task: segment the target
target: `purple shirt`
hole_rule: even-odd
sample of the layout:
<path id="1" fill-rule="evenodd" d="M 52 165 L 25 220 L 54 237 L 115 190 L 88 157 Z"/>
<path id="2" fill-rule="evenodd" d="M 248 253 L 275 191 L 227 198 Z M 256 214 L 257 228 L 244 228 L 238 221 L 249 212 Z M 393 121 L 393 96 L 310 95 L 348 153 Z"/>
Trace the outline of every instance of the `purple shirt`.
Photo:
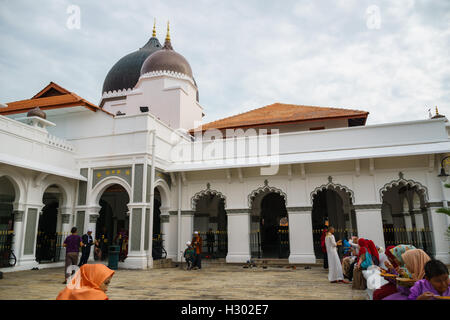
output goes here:
<path id="1" fill-rule="evenodd" d="M 416 300 L 419 296 L 428 291 L 436 295 L 440 295 L 434 288 L 428 280 L 424 279 L 423 279 L 416 282 L 413 287 L 410 288 L 410 293 L 408 297 L 408 300 Z M 443 296 L 450 296 L 450 286 L 449 286 L 446 291 L 441 295 Z"/>
<path id="2" fill-rule="evenodd" d="M 80 244 L 82 241 L 81 237 L 78 235 L 70 235 L 65 239 L 64 244 L 66 244 L 66 253 L 77 252 L 79 252 Z"/>

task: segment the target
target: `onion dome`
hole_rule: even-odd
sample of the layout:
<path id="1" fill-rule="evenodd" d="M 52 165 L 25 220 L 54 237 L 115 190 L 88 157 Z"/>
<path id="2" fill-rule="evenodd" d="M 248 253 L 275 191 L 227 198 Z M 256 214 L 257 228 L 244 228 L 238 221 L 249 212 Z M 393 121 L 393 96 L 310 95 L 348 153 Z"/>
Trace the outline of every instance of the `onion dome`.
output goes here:
<path id="1" fill-rule="evenodd" d="M 169 23 L 167 29 L 167 34 L 164 45 L 162 49 L 155 52 L 148 57 L 143 64 L 140 73 L 142 75 L 150 72 L 157 71 L 169 71 L 186 75 L 192 79 L 193 78 L 192 71 L 190 65 L 186 59 L 180 54 L 174 51 L 170 40 L 169 27 Z"/>
<path id="2" fill-rule="evenodd" d="M 156 37 L 156 31 L 154 25 L 152 36 L 146 44 L 140 49 L 121 58 L 109 71 L 104 81 L 102 93 L 113 91 L 126 90 L 134 87 L 139 79 L 142 65 L 149 56 L 162 48 L 162 47 L 159 41 Z"/>
<path id="3" fill-rule="evenodd" d="M 35 108 L 31 110 L 27 113 L 27 117 L 32 117 L 34 116 L 39 117 L 43 119 L 46 119 L 46 113 L 43 111 L 38 107 Z"/>

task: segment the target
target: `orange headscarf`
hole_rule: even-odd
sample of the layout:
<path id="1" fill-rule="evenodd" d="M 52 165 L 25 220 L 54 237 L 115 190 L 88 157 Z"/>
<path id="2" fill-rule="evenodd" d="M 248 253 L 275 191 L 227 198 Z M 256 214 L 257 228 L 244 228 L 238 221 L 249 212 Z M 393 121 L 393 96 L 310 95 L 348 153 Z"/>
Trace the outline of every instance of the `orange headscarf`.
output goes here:
<path id="1" fill-rule="evenodd" d="M 107 279 L 113 275 L 114 271 L 102 264 L 84 264 L 76 273 L 71 282 L 74 289 L 67 287 L 59 293 L 56 299 L 59 300 L 107 300 L 108 298 L 104 291 L 100 289 L 100 285 Z M 79 289 L 76 289 L 77 278 L 79 281 Z"/>
<path id="2" fill-rule="evenodd" d="M 431 260 L 429 256 L 421 249 L 412 249 L 407 251 L 401 255 L 402 258 L 405 263 L 406 268 L 410 271 L 413 280 L 417 281 L 423 279 L 425 275 L 424 267 L 427 262 Z"/>

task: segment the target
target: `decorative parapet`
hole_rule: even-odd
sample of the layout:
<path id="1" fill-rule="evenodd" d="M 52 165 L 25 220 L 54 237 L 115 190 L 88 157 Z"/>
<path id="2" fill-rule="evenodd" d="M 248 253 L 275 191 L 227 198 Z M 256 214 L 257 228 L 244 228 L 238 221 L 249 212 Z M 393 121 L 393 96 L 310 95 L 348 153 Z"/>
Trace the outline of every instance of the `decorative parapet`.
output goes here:
<path id="1" fill-rule="evenodd" d="M 133 88 L 127 88 L 129 89 L 116 90 L 105 92 L 102 95 L 102 99 L 110 98 L 114 97 L 125 96 L 129 94 L 133 91 Z"/>
<path id="2" fill-rule="evenodd" d="M 195 88 L 197 87 L 194 82 L 192 78 L 182 73 L 181 73 L 170 71 L 164 70 L 166 71 L 154 71 L 146 73 L 140 76 L 140 79 L 145 79 L 163 76 L 167 76 L 178 79 L 185 80 L 189 81 Z"/>
<path id="3" fill-rule="evenodd" d="M 75 149 L 73 145 L 71 144 L 66 140 L 55 136 L 50 134 L 48 134 L 46 140 L 46 142 L 50 145 L 67 151 L 74 152 Z"/>

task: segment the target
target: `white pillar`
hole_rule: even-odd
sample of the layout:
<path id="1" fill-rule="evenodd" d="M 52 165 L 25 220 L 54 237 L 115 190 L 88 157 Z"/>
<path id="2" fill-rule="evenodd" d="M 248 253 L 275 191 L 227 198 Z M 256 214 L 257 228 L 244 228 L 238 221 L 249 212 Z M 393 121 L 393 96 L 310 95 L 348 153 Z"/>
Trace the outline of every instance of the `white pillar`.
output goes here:
<path id="1" fill-rule="evenodd" d="M 180 247 L 181 245 L 180 251 L 184 251 L 186 247 L 185 243 L 192 240 L 194 229 L 193 231 L 194 216 L 193 211 L 182 211 L 181 214 L 181 222 Z M 184 262 L 184 259 L 183 254 L 180 254 L 180 261 Z"/>
<path id="2" fill-rule="evenodd" d="M 441 261 L 446 264 L 450 264 L 450 259 L 449 252 L 450 244 L 447 238 L 447 230 L 448 226 L 447 217 L 445 214 L 440 213 L 436 213 L 437 207 L 431 207 L 430 210 L 431 221 L 430 221 L 435 251 L 435 258 Z"/>
<path id="3" fill-rule="evenodd" d="M 146 269 L 149 267 L 149 263 L 147 255 L 144 244 L 145 236 L 145 225 L 146 221 L 145 216 L 146 206 L 141 204 L 127 204 L 130 211 L 130 220 L 128 246 L 128 255 L 123 264 L 123 267 L 127 269 Z M 149 236 L 152 237 L 152 230 L 150 230 Z M 153 259 L 150 259 L 150 264 L 152 264 Z"/>
<path id="4" fill-rule="evenodd" d="M 358 233 L 358 237 L 371 240 L 377 245 L 380 246 L 385 247 L 382 219 L 381 211 L 380 207 L 375 209 L 357 209 L 356 212 Z"/>
<path id="5" fill-rule="evenodd" d="M 166 249 L 167 253 L 167 258 L 172 260 L 175 261 L 177 260 L 177 251 L 178 243 L 177 245 L 178 237 L 177 230 L 178 218 L 176 210 L 174 213 L 169 215 L 169 221 L 163 224 L 163 232 L 167 232 L 167 235 L 165 235 L 165 238 L 167 242 L 164 243 L 164 248 Z"/>
<path id="6" fill-rule="evenodd" d="M 170 217 L 169 212 L 167 208 L 160 208 L 161 213 L 160 217 L 161 225 L 161 230 L 163 242 L 162 244 L 165 249 L 167 253 L 167 258 L 172 258 L 174 257 L 169 257 L 169 247 L 171 247 L 171 236 L 172 236 L 170 228 Z"/>
<path id="7" fill-rule="evenodd" d="M 289 238 L 290 250 L 289 263 L 297 263 L 301 264 L 306 263 L 316 263 L 316 258 L 314 252 L 314 247 L 312 229 L 312 225 L 311 210 L 290 210 L 288 207 L 289 233 Z"/>
<path id="8" fill-rule="evenodd" d="M 228 243 L 228 252 L 226 258 L 226 263 L 238 263 L 245 262 L 251 259 L 250 246 L 250 216 L 249 212 L 243 211 L 245 212 L 239 212 L 227 213 L 228 225 L 227 223 Z"/>
<path id="9" fill-rule="evenodd" d="M 22 254 L 21 250 L 24 238 L 23 224 L 24 216 L 24 211 L 22 210 L 14 210 L 14 233 L 13 244 L 12 248 L 16 257 L 17 261 L 21 259 Z"/>

